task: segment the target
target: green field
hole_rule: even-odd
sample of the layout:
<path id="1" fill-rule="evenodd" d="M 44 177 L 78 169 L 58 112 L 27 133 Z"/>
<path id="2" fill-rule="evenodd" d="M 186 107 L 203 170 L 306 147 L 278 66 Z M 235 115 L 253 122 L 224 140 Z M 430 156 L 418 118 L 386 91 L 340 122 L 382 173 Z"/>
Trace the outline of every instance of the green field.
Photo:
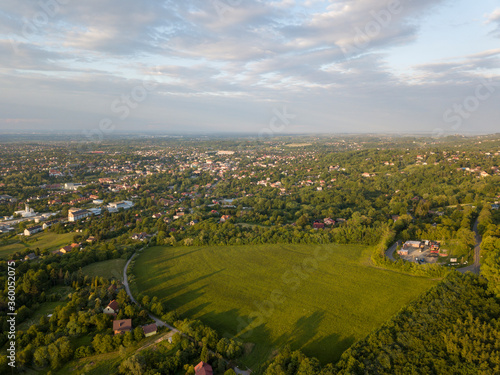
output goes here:
<path id="1" fill-rule="evenodd" d="M 137 282 L 132 286 L 135 296 L 139 290 L 151 296 L 157 296 L 167 303 L 170 309 L 177 309 L 184 317 L 198 318 L 217 330 L 222 335 L 234 335 L 246 342 L 255 344 L 251 353 L 242 359 L 244 364 L 255 369 L 271 355 L 274 349 L 289 343 L 293 349 L 301 349 L 308 355 L 318 357 L 322 363 L 336 362 L 343 351 L 387 320 L 403 306 L 433 285 L 436 281 L 406 275 L 369 266 L 370 248 L 351 245 L 261 245 L 256 246 L 186 247 L 154 247 L 146 249 L 137 257 L 134 272 Z"/>
<path id="2" fill-rule="evenodd" d="M 0 245 L 0 258 L 5 258 L 18 251 L 22 251 L 28 249 L 35 250 L 37 247 L 41 250 L 56 250 L 64 246 L 71 244 L 73 239 L 74 233 L 57 234 L 50 232 L 48 233 L 42 232 L 26 238 L 28 242 L 24 243 L 18 240 L 12 241 L 8 244 L 4 245 Z"/>
<path id="3" fill-rule="evenodd" d="M 90 276 L 97 276 L 107 278 L 114 278 L 118 280 L 122 281 L 123 277 L 123 271 L 127 260 L 119 258 L 95 263 L 88 265 L 82 268 L 83 273 Z"/>

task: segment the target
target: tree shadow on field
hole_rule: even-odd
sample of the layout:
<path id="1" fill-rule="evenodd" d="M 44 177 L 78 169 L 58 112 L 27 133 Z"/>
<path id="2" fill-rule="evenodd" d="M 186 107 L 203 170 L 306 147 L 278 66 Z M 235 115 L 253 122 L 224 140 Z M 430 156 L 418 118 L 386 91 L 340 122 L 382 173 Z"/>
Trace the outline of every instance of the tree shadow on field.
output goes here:
<path id="1" fill-rule="evenodd" d="M 299 318 L 293 327 L 291 327 L 290 332 L 282 335 L 275 341 L 275 345 L 282 345 L 285 343 L 290 344 L 294 348 L 300 348 L 307 344 L 310 340 L 318 334 L 319 326 L 324 317 L 325 313 L 321 311 L 316 311 L 308 317 L 304 316 L 304 317 Z"/>
<path id="2" fill-rule="evenodd" d="M 185 292 L 178 295 L 174 297 L 168 299 L 166 302 L 169 309 L 176 309 L 187 304 L 194 301 L 203 295 L 203 289 L 205 289 L 207 285 L 204 285 L 198 288 L 190 290 L 186 290 Z M 162 291 L 167 298 L 172 295 L 167 291 Z"/>
<path id="3" fill-rule="evenodd" d="M 189 287 L 199 282 L 207 279 L 225 270 L 225 268 L 220 270 L 219 270 L 199 277 L 195 279 L 182 283 L 170 286 L 164 289 L 162 289 L 162 293 L 166 295 L 166 296 L 175 294 L 184 290 L 189 289 Z M 199 290 L 207 286 L 205 285 L 202 287 L 200 287 L 196 290 Z"/>
<path id="4" fill-rule="evenodd" d="M 207 306 L 211 305 L 211 302 L 207 302 L 200 304 L 197 306 L 191 308 L 183 313 L 183 316 L 190 318 L 194 318 L 198 319 L 197 315 L 201 313 Z"/>
<path id="5" fill-rule="evenodd" d="M 202 248 L 197 249 L 185 252 L 181 254 L 173 255 L 173 256 L 168 258 L 162 261 L 165 262 L 171 261 L 186 256 L 187 256 L 200 251 L 204 250 L 203 246 Z"/>
<path id="6" fill-rule="evenodd" d="M 148 282 L 151 282 L 156 280 L 159 279 L 163 282 L 167 282 L 172 280 L 178 277 L 180 277 L 188 273 L 188 271 L 185 271 L 179 272 L 175 274 L 169 274 L 165 275 L 167 270 L 164 271 L 164 272 L 153 277 L 148 277 Z"/>
<path id="7" fill-rule="evenodd" d="M 350 336 L 342 338 L 340 334 L 332 334 L 330 335 L 324 336 L 311 342 L 300 348 L 306 355 L 318 358 L 323 365 L 330 363 L 336 364 L 340 358 L 343 352 L 353 345 L 356 340 L 354 336 Z"/>

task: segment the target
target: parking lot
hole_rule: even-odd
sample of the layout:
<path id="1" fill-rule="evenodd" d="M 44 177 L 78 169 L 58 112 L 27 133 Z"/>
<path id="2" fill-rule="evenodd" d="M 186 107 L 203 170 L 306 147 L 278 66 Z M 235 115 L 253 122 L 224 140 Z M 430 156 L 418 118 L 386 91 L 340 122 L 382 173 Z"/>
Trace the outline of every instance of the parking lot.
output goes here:
<path id="1" fill-rule="evenodd" d="M 401 259 L 408 261 L 420 263 L 422 264 L 427 263 L 437 263 L 440 256 L 431 256 L 430 249 L 428 246 L 425 246 L 424 249 L 412 248 L 408 249 L 408 255 L 404 255 L 400 254 Z"/>

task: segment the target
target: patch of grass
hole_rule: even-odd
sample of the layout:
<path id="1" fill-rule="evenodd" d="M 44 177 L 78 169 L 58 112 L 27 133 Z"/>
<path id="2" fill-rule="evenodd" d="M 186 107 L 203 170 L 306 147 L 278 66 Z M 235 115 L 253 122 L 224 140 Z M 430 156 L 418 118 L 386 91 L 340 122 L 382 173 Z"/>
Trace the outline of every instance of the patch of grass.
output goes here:
<path id="1" fill-rule="evenodd" d="M 13 241 L 9 244 L 0 246 L 0 258 L 5 259 L 12 254 L 18 251 L 22 251 L 27 249 L 34 250 L 38 247 L 41 251 L 46 249 L 50 251 L 58 249 L 71 243 L 73 239 L 74 233 L 68 233 L 60 234 L 49 232 L 41 232 L 27 238 L 26 244 L 18 240 Z"/>
<path id="2" fill-rule="evenodd" d="M 67 302 L 46 302 L 42 303 L 32 316 L 32 317 L 28 319 L 18 326 L 18 329 L 23 331 L 28 330 L 30 326 L 34 324 L 38 324 L 41 317 L 52 313 L 57 306 L 63 306 Z"/>
<path id="3" fill-rule="evenodd" d="M 336 362 L 343 351 L 378 327 L 413 299 L 433 285 L 437 281 L 371 267 L 368 261 L 372 248 L 352 245 L 261 245 L 257 246 L 185 247 L 154 247 L 144 250 L 135 260 L 134 274 L 137 282 L 132 286 L 135 295 L 139 290 L 151 296 L 156 296 L 186 317 L 199 319 L 217 330 L 221 336 L 228 334 L 255 345 L 251 353 L 242 359 L 243 364 L 255 369 L 267 359 L 275 349 L 289 343 L 293 349 L 301 349 L 308 355 L 318 357 L 322 363 Z M 324 257 L 328 250 L 331 255 Z"/>
<path id="4" fill-rule="evenodd" d="M 107 278 L 114 278 L 118 280 L 123 281 L 123 270 L 127 260 L 119 258 L 95 263 L 88 265 L 82 268 L 83 273 L 93 277 L 97 276 Z"/>

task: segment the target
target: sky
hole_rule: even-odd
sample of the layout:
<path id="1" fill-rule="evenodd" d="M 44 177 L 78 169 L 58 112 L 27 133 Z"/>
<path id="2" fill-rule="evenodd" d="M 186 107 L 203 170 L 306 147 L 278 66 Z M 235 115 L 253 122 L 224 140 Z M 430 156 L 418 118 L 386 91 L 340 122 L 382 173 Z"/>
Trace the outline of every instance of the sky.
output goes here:
<path id="1" fill-rule="evenodd" d="M 247 133 L 264 137 L 300 133 L 427 133 L 435 136 L 500 132 L 500 0 L 305 0 L 185 0 L 181 1 L 159 0 L 1 0 L 0 5 L 0 134 L 22 132 L 74 133 L 87 138 L 104 139 L 115 133 L 132 132 L 171 134 Z"/>

